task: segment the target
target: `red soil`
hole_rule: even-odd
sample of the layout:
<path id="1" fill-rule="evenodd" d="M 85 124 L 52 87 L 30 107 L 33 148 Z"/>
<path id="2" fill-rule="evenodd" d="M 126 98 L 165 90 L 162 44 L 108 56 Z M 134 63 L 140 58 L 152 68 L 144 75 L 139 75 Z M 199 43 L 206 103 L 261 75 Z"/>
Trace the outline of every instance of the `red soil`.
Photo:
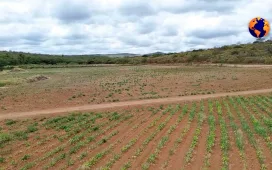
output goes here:
<path id="1" fill-rule="evenodd" d="M 142 169 L 142 165 L 147 161 L 151 154 L 155 152 L 159 141 L 166 135 L 170 127 L 176 123 L 184 105 L 185 104 L 180 102 L 181 109 L 173 115 L 162 130 L 158 131 L 154 138 L 145 146 L 138 156 L 135 156 L 135 151 L 142 146 L 143 142 L 153 133 L 157 130 L 159 125 L 165 121 L 170 115 L 171 110 L 163 115 L 162 111 L 168 107 L 164 105 L 162 110 L 157 106 L 153 106 L 160 111 L 156 113 L 142 106 L 135 109 L 111 108 L 111 111 L 116 111 L 121 112 L 123 117 L 129 113 L 135 116 L 121 122 L 117 126 L 112 128 L 97 136 L 96 140 L 81 148 L 77 153 L 69 155 L 69 150 L 73 145 L 69 145 L 69 141 L 74 135 L 61 142 L 49 135 L 54 133 L 58 136 L 65 136 L 65 131 L 53 129 L 45 129 L 42 124 L 49 118 L 43 120 L 37 119 L 23 119 L 11 126 L 6 125 L 5 121 L 1 121 L 0 125 L 6 132 L 15 131 L 22 128 L 22 125 L 28 126 L 34 122 L 39 122 L 39 131 L 29 134 L 28 142 L 31 146 L 25 146 L 23 141 L 14 140 L 0 148 L 1 154 L 6 160 L 1 166 L 7 169 L 20 169 L 28 163 L 35 162 L 35 166 L 31 169 L 40 169 L 47 165 L 54 160 L 61 154 L 66 154 L 65 158 L 59 161 L 48 169 L 77 169 L 93 158 L 98 159 L 90 165 L 90 169 L 98 169 L 107 165 L 112 159 L 114 154 L 119 154 L 119 159 L 112 162 L 111 169 L 119 169 L 124 166 L 127 162 L 130 162 L 130 169 Z M 193 105 L 189 102 L 188 112 L 177 125 L 175 130 L 169 135 L 169 139 L 156 157 L 154 163 L 150 163 L 149 169 L 169 169 L 174 170 L 183 168 L 186 169 L 201 169 L 205 164 L 207 137 L 209 133 L 209 125 L 206 118 L 209 116 L 207 100 L 204 100 L 204 107 L 205 117 L 197 144 L 193 151 L 192 158 L 188 163 L 184 159 L 189 149 L 193 139 L 194 133 L 198 125 L 198 115 L 200 107 L 200 102 L 196 100 L 196 114 L 190 125 L 189 131 L 184 136 L 174 152 L 170 154 L 170 150 L 174 147 L 175 142 L 188 124 L 189 120 L 189 115 Z M 239 170 L 243 168 L 241 157 L 239 155 L 239 151 L 236 145 L 234 133 L 230 125 L 225 106 L 222 104 L 222 100 L 226 100 L 230 104 L 230 109 L 234 117 L 234 122 L 238 128 L 242 130 L 244 135 L 245 162 L 248 169 L 260 169 L 260 164 L 257 158 L 257 153 L 255 148 L 248 142 L 248 138 L 246 134 L 241 128 L 241 123 L 235 110 L 225 97 L 218 99 L 212 99 L 214 108 L 214 115 L 216 119 L 216 136 L 215 145 L 210 156 L 211 169 L 221 169 L 222 163 L 222 152 L 220 146 L 221 135 L 219 123 L 219 118 L 215 104 L 215 100 L 219 100 L 221 104 L 225 121 L 226 121 L 230 144 L 229 157 L 229 169 Z M 254 136 L 265 157 L 264 163 L 271 170 L 272 155 L 261 136 L 255 133 Z M 63 150 L 41 161 L 38 160 L 51 150 L 63 144 L 66 144 Z M 120 132 L 101 145 L 96 145 L 99 140 L 116 130 Z M 139 139 L 125 152 L 121 152 L 122 147 L 129 143 L 134 138 Z M 106 126 L 114 124 L 117 120 L 109 121 L 107 117 L 103 117 L 94 124 L 109 122 Z M 43 139 L 36 139 L 37 134 L 48 136 L 48 140 L 42 145 L 36 144 Z M 238 106 L 242 115 L 244 115 L 249 125 L 252 126 L 247 115 L 240 106 Z M 114 146 L 100 157 L 96 155 L 107 149 L 110 145 Z M 22 160 L 23 155 L 30 155 L 29 160 Z M 83 152 L 87 153 L 86 157 L 79 159 Z M 158 119 L 156 124 L 149 128 L 152 122 Z M 68 165 L 69 158 L 73 160 L 73 164 Z M 16 160 L 17 166 L 11 164 L 12 160 Z M 172 109 L 176 109 L 176 104 L 172 104 Z M 267 115 L 264 111 L 258 110 L 262 114 Z M 83 141 L 87 138 L 85 136 L 79 141 Z M 97 132 L 90 132 L 89 136 Z M 107 116 L 108 114 L 102 114 Z"/>

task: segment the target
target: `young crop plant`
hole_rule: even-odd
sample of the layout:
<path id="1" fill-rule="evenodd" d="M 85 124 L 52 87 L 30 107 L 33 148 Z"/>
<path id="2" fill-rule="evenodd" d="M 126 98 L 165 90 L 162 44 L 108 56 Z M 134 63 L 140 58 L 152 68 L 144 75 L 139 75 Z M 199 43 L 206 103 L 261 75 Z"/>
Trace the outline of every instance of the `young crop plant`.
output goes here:
<path id="1" fill-rule="evenodd" d="M 270 108 L 272 108 L 271 104 L 272 102 L 272 96 L 262 96 L 267 103 L 269 106 L 270 104 Z"/>
<path id="2" fill-rule="evenodd" d="M 265 159 L 262 151 L 259 145 L 259 144 L 255 138 L 253 133 L 245 118 L 240 112 L 239 108 L 238 108 L 236 103 L 234 99 L 231 97 L 229 97 L 229 101 L 232 105 L 237 113 L 237 114 L 242 126 L 242 130 L 246 133 L 249 141 L 252 146 L 256 149 L 257 155 L 258 160 L 261 166 L 260 168 L 263 169 L 267 169 L 267 167 L 265 163 Z"/>
<path id="3" fill-rule="evenodd" d="M 136 137 L 132 139 L 125 145 L 121 148 L 121 152 L 116 155 L 120 155 L 119 156 L 118 160 L 119 159 L 123 156 L 121 155 L 124 154 L 126 152 L 138 141 L 139 137 L 146 133 L 150 128 L 155 126 L 156 122 L 160 120 L 162 116 L 162 115 L 160 116 L 150 123 L 149 126 L 148 126 L 136 136 Z M 115 162 L 116 162 L 116 158 L 114 156 L 113 159 L 112 157 L 108 163 L 107 163 L 105 167 L 101 168 L 104 169 L 110 169 Z M 124 165 L 123 168 L 127 166 L 125 165 Z M 130 162 L 127 163 L 130 164 Z M 153 110 L 155 109 L 150 109 Z"/>
<path id="4" fill-rule="evenodd" d="M 189 119 L 190 123 L 194 118 L 196 113 L 196 103 L 194 103 L 189 115 Z"/>
<path id="5" fill-rule="evenodd" d="M 239 103 L 239 104 L 249 116 L 250 118 L 250 120 L 253 125 L 255 132 L 259 135 L 265 140 L 267 145 L 271 152 L 272 152 L 272 142 L 270 140 L 270 136 L 269 136 L 266 128 L 262 126 L 261 122 L 257 119 L 255 117 L 247 107 L 244 102 L 244 101 L 240 99 L 242 98 L 236 98 L 238 103 Z"/>
<path id="6" fill-rule="evenodd" d="M 5 119 L 5 124 L 9 126 L 14 124 L 18 122 L 17 121 L 9 119 L 7 119 L 6 121 Z"/>
<path id="7" fill-rule="evenodd" d="M 132 148 L 133 143 L 134 145 L 135 143 L 138 139 L 139 138 L 135 138 L 135 139 L 130 141 L 129 144 L 125 145 L 126 146 L 122 147 L 121 151 L 123 151 L 120 153 L 114 154 L 112 158 L 107 162 L 106 166 L 101 169 L 103 169 L 108 170 L 106 169 L 110 169 L 113 164 L 118 160 L 121 158 L 122 154 L 122 153 L 127 151 L 131 146 Z M 115 135 L 119 132 L 117 131 L 112 132 L 109 136 L 110 137 Z M 142 133 L 146 132 L 145 129 Z M 118 142 L 119 141 L 115 142 L 118 143 Z M 134 129 L 133 127 L 132 129 Z"/>
<path id="8" fill-rule="evenodd" d="M 209 128 L 209 132 L 206 143 L 206 149 L 205 162 L 204 167 L 205 165 L 205 169 L 210 166 L 210 156 L 212 152 L 212 150 L 215 144 L 215 136 L 216 138 L 215 132 L 216 126 L 215 121 L 215 117 L 213 115 L 213 104 L 211 100 L 209 100 L 209 113 L 208 120 Z"/>
<path id="9" fill-rule="evenodd" d="M 28 163 L 19 170 L 26 170 L 30 169 L 36 165 L 35 163 L 31 162 L 29 163 Z"/>
<path id="10" fill-rule="evenodd" d="M 142 165 L 142 169 L 148 169 L 150 165 L 150 164 L 155 163 L 155 161 L 160 151 L 165 145 L 169 139 L 169 134 L 165 135 L 167 136 L 162 137 L 162 138 L 159 142 L 154 152 L 155 153 L 153 153 L 148 157 L 147 161 L 143 164 Z"/>
<path id="11" fill-rule="evenodd" d="M 84 162 L 83 169 L 86 167 L 90 167 L 89 168 L 93 166 L 101 159 L 107 154 L 108 154 L 113 147 L 113 145 L 112 143 L 109 147 L 98 153 L 94 156 L 88 161 L 85 163 Z"/>
<path id="12" fill-rule="evenodd" d="M 85 147 L 85 146 L 93 141 L 95 141 L 97 136 L 104 134 L 105 132 L 119 125 L 119 123 L 123 120 L 120 120 L 116 122 L 117 123 L 112 125 L 108 127 L 107 128 L 107 129 L 99 131 L 97 131 L 97 133 L 91 136 L 87 136 L 85 140 L 83 141 L 81 141 L 77 143 L 73 146 L 70 149 L 69 154 L 74 154 L 78 152 L 81 148 Z M 93 146 L 93 148 L 98 147 L 98 145 L 100 145 L 104 143 L 108 140 L 113 136 L 117 134 L 118 132 L 119 131 L 116 131 L 112 132 L 109 136 L 102 138 L 98 143 L 97 141 L 97 145 Z M 107 124 L 109 123 L 107 122 L 103 123 L 102 122 L 101 126 L 98 126 L 101 128 Z"/>
<path id="13" fill-rule="evenodd" d="M 121 170 L 128 170 L 131 166 L 131 162 L 129 160 L 128 162 L 124 164 L 121 168 Z"/>
<path id="14" fill-rule="evenodd" d="M 88 131 L 88 129 L 85 129 L 82 133 L 76 134 L 72 137 L 66 142 L 54 149 L 47 153 L 43 156 L 42 157 L 35 160 L 34 162 L 37 163 L 46 159 L 50 157 L 52 157 L 56 154 L 62 151 L 66 148 L 70 147 L 69 151 L 66 154 L 67 158 L 72 154 L 74 154 L 80 150 L 82 148 L 88 145 L 91 142 L 96 140 L 94 139 L 98 136 L 103 134 L 107 131 L 117 126 L 122 122 L 132 117 L 131 114 L 127 114 L 127 113 L 121 115 L 120 119 L 117 120 L 113 122 L 111 121 L 107 121 L 100 124 L 95 125 L 101 128 L 95 132 L 98 132 L 95 134 L 92 133 L 93 132 L 92 130 L 89 132 L 93 134 L 91 135 L 93 136 L 86 136 Z M 98 147 L 98 144 L 94 145 L 93 145 L 87 149 L 94 148 Z M 113 131 L 110 135 L 112 136 L 116 135 L 117 131 Z M 102 126 L 103 127 L 107 125 L 109 125 L 107 128 L 102 130 Z M 68 163 L 69 164 L 74 163 L 71 159 Z M 83 136 L 82 138 L 82 134 L 84 134 L 84 139 L 82 142 Z M 81 122 L 83 122 L 86 120 L 82 119 L 81 118 Z M 101 115 L 97 114 L 98 117 L 101 117 Z M 72 143 L 72 147 L 71 145 Z"/>
<path id="15" fill-rule="evenodd" d="M 110 147 L 109 147 L 103 151 L 99 153 L 95 156 L 93 157 L 82 166 L 84 167 L 92 167 L 101 159 L 113 149 L 114 145 L 115 145 L 119 142 L 117 140 L 116 142 L 110 145 Z M 115 162 L 112 162 L 110 161 L 108 165 L 110 166 Z M 171 114 L 167 117 L 171 116 L 171 118 L 173 114 Z M 167 119 L 164 121 L 168 121 L 171 119 Z"/>
<path id="16" fill-rule="evenodd" d="M 272 107 L 271 105 L 272 101 L 266 96 L 256 96 L 256 97 L 260 102 L 261 100 L 261 103 L 267 107 L 267 109 L 271 111 Z"/>
<path id="17" fill-rule="evenodd" d="M 166 135 L 162 137 L 160 141 L 159 141 L 155 150 L 149 157 L 146 162 L 142 164 L 142 169 L 144 169 L 149 168 L 150 164 L 155 163 L 156 159 L 158 156 L 161 150 L 166 144 L 168 141 L 170 136 L 175 129 L 176 131 L 177 126 L 181 121 L 181 120 L 183 117 L 187 112 L 187 105 L 185 105 L 175 124 L 169 127 L 169 128 Z M 174 113 L 173 114 L 180 110 L 180 105 L 177 105 L 177 108 L 170 114 Z"/>
<path id="18" fill-rule="evenodd" d="M 244 148 L 245 150 L 244 142 L 243 133 L 241 129 L 239 129 L 239 128 L 234 121 L 234 119 L 233 114 L 232 114 L 228 103 L 224 100 L 223 102 L 225 107 L 227 111 L 228 118 L 230 122 L 230 125 L 233 131 L 234 131 L 235 137 L 235 141 L 236 145 L 239 150 L 239 154 L 241 158 L 243 163 L 244 169 L 247 169 L 247 166 L 245 158 L 245 153 Z"/>
<path id="19" fill-rule="evenodd" d="M 220 146 L 223 153 L 222 160 L 222 168 L 220 169 L 228 169 L 229 163 L 229 156 L 228 154 L 230 146 L 228 132 L 226 123 L 224 117 L 223 118 L 222 108 L 221 104 L 217 101 L 216 100 L 217 113 L 218 111 L 219 118 L 219 122 L 221 134 Z"/>
<path id="20" fill-rule="evenodd" d="M 272 112 L 266 107 L 261 104 L 261 101 L 260 103 L 258 99 L 258 102 L 255 103 L 260 110 L 267 113 L 268 114 L 271 119 L 272 117 Z"/>
<path id="21" fill-rule="evenodd" d="M 83 140 L 83 138 L 85 135 L 85 133 L 81 133 L 77 135 L 76 135 L 69 140 L 69 142 L 71 145 L 76 143 L 80 141 L 82 138 Z"/>
<path id="22" fill-rule="evenodd" d="M 24 161 L 29 159 L 30 157 L 30 155 L 24 155 L 21 159 L 21 160 L 25 160 Z"/>
<path id="23" fill-rule="evenodd" d="M 110 170 L 110 169 L 114 163 L 120 159 L 121 155 L 117 154 L 113 154 L 113 158 L 111 159 L 110 160 L 106 165 L 104 168 L 101 169 L 105 170 Z"/>
<path id="24" fill-rule="evenodd" d="M 199 115 L 198 113 L 198 124 L 196 130 L 195 130 L 192 142 L 187 152 L 186 153 L 185 158 L 185 162 L 188 163 L 190 162 L 193 156 L 193 152 L 197 145 L 199 140 L 199 137 L 201 133 L 203 123 L 205 119 L 204 106 L 203 100 L 201 103 Z M 195 110 L 194 111 L 195 113 Z"/>
<path id="25" fill-rule="evenodd" d="M 162 115 L 167 114 L 165 113 L 170 112 L 169 116 L 165 119 L 165 121 L 159 124 L 156 129 L 155 132 L 151 133 L 143 142 L 139 148 L 137 148 L 133 156 L 132 156 L 134 159 L 140 155 L 147 146 L 159 133 L 159 132 L 163 130 L 168 122 L 169 122 L 172 117 L 180 108 L 180 107 L 181 106 L 177 105 L 176 109 L 174 109 L 170 106 L 167 107 L 162 113 Z M 149 125 L 148 127 L 150 127 Z"/>
<path id="26" fill-rule="evenodd" d="M 55 166 L 58 162 L 66 158 L 66 154 L 65 153 L 61 153 L 61 154 L 54 158 L 53 157 L 51 161 L 48 165 L 44 166 L 43 170 L 44 169 L 48 169 Z"/>
<path id="27" fill-rule="evenodd" d="M 128 151 L 128 149 L 129 149 L 137 142 L 137 138 L 132 138 L 134 139 L 130 140 L 130 142 L 126 145 L 122 147 L 121 151 L 124 152 Z"/>
<path id="28" fill-rule="evenodd" d="M 99 141 L 96 143 L 99 145 L 101 145 L 105 143 L 111 138 L 119 133 L 119 131 L 117 130 L 113 132 L 108 136 L 104 137 Z"/>
<path id="29" fill-rule="evenodd" d="M 260 117 L 261 117 L 262 120 L 264 124 L 268 129 L 268 131 L 271 135 L 272 131 L 272 118 L 271 118 L 267 116 L 265 116 L 265 114 L 260 113 L 256 107 L 254 106 L 260 104 L 261 101 L 259 101 L 263 99 L 257 99 L 257 101 L 252 98 L 251 98 L 248 100 L 244 99 L 244 100 L 247 104 L 249 101 L 249 104 L 252 109 L 254 113 Z"/>
<path id="30" fill-rule="evenodd" d="M 194 117 L 193 115 L 193 119 L 190 119 L 187 124 L 185 128 L 181 132 L 178 139 L 176 140 L 172 149 L 170 149 L 169 154 L 170 152 L 170 156 L 174 154 L 176 151 L 179 145 L 182 141 L 184 137 L 189 131 L 191 126 L 191 122 L 193 121 Z M 180 117 L 183 118 L 188 112 L 188 105 L 185 105 L 182 111 L 182 113 Z M 195 111 L 196 109 L 196 104 L 194 103 L 191 109 L 191 112 L 190 113 Z M 178 120 L 179 123 L 182 120 Z"/>
<path id="31" fill-rule="evenodd" d="M 117 145 L 120 141 L 118 140 L 113 143 L 106 149 L 99 153 L 93 157 L 88 161 L 84 163 L 83 167 L 92 167 L 97 164 L 100 160 L 101 159 L 106 155 L 110 153 L 113 149 L 115 145 Z M 118 131 L 114 131 L 107 137 L 101 138 L 103 139 L 99 141 L 94 145 L 87 148 L 89 149 L 93 149 L 99 146 L 101 142 L 104 139 L 109 139 L 113 136 L 117 135 L 120 132 Z M 113 164 L 117 159 L 117 157 L 114 158 L 108 162 L 108 164 L 109 166 Z M 119 119 L 118 117 L 117 122 L 121 122 L 125 120 L 126 120 L 127 116 L 124 117 Z M 117 115 L 114 113 L 109 117 L 114 117 Z M 110 126 L 109 128 L 111 128 Z M 118 158 L 119 160 L 119 157 Z"/>

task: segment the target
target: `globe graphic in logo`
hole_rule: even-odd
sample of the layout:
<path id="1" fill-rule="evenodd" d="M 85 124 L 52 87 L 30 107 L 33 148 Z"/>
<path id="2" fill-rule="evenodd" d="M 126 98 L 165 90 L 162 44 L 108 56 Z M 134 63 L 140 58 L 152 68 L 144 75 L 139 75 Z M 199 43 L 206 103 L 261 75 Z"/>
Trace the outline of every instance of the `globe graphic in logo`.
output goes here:
<path id="1" fill-rule="evenodd" d="M 252 36 L 256 38 L 261 38 L 268 35 L 270 30 L 270 26 L 268 21 L 266 19 L 258 17 L 254 18 L 249 22 L 249 31 Z"/>

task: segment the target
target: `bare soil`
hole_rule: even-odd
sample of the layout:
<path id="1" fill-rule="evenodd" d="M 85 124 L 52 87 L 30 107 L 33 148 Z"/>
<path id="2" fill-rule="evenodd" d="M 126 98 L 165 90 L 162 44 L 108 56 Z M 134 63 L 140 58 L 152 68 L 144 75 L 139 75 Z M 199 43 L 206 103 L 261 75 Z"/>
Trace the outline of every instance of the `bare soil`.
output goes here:
<path id="1" fill-rule="evenodd" d="M 119 169 L 125 166 L 131 169 L 142 169 L 147 162 L 149 163 L 149 169 L 181 169 L 182 167 L 186 169 L 200 169 L 204 167 L 205 163 L 205 157 L 210 156 L 211 169 L 221 169 L 222 166 L 221 135 L 219 118 L 215 102 L 220 101 L 228 129 L 230 148 L 228 152 L 229 162 L 229 169 L 242 169 L 241 160 L 235 141 L 233 132 L 226 114 L 226 109 L 222 101 L 223 100 L 229 103 L 231 111 L 234 117 L 234 124 L 245 133 L 241 127 L 241 123 L 233 107 L 227 97 L 221 96 L 218 94 L 220 98 L 210 98 L 213 103 L 213 114 L 216 120 L 216 136 L 215 144 L 210 155 L 206 155 L 207 137 L 209 133 L 209 125 L 207 119 L 209 112 L 207 100 L 204 96 L 190 101 L 183 99 L 175 100 L 176 104 L 170 104 L 142 106 L 108 108 L 93 112 L 88 112 L 58 116 L 38 117 L 27 117 L 20 119 L 14 119 L 15 123 L 7 123 L 11 120 L 1 120 L 0 124 L 3 134 L 13 134 L 19 131 L 24 132 L 25 129 L 31 125 L 37 127 L 37 130 L 27 134 L 29 139 L 11 139 L 10 142 L 4 142 L 6 138 L 2 138 L 0 152 L 4 162 L 0 163 L 4 169 L 20 169 L 24 167 L 28 167 L 28 169 L 41 169 L 46 167 L 49 169 L 76 169 L 87 166 L 91 169 L 99 169 L 108 166 L 112 169 Z M 245 160 L 247 169 L 260 169 L 260 163 L 258 162 L 256 149 L 251 146 L 246 135 L 244 135 Z M 188 152 L 193 140 L 198 124 L 201 102 L 204 101 L 204 120 L 196 146 L 193 150 L 192 157 L 189 161 L 185 161 L 186 153 Z M 270 169 L 271 153 L 260 135 L 253 133 L 265 158 L 264 164 Z M 177 147 L 175 152 L 170 152 L 175 145 L 178 138 L 188 124 L 192 108 L 194 102 L 196 105 L 195 116 L 190 125 L 189 131 L 185 134 Z M 167 135 L 174 124 L 177 124 L 176 129 L 169 134 L 169 138 L 164 145 L 159 151 L 155 159 L 152 159 L 152 154 L 156 153 L 159 145 L 162 138 Z M 238 94 L 227 94 L 230 96 L 245 94 L 256 94 L 247 97 L 254 97 L 262 92 L 265 93 L 267 90 L 255 92 L 238 92 Z M 177 121 L 186 103 L 188 106 L 188 110 L 179 123 Z M 252 125 L 248 118 L 247 113 L 239 106 L 240 111 L 252 129 Z M 71 149 L 81 143 L 84 145 L 78 149 L 75 153 L 70 153 Z M 98 134 L 94 140 L 85 144 L 87 137 Z M 98 126 L 105 123 L 105 126 L 99 128 L 98 131 L 91 131 L 92 127 Z M 102 116 L 93 122 L 91 118 L 98 113 Z M 145 145 L 146 140 L 156 132 L 155 136 Z M 73 127 L 67 132 L 59 127 Z M 115 111 L 120 116 L 110 119 Z M 123 147 L 130 145 L 126 152 L 122 152 Z M 108 138 L 106 137 L 116 131 L 120 132 Z M 260 114 L 268 115 L 265 111 L 259 110 Z M 134 144 L 130 144 L 132 139 L 137 139 Z M 165 122 L 164 127 L 159 130 L 157 129 Z M 56 151 L 60 146 L 64 146 L 62 150 Z M 103 139 L 108 139 L 103 143 L 99 143 Z M 266 93 L 265 96 L 271 97 L 272 95 Z M 180 109 L 175 111 L 178 105 L 180 105 Z M 80 134 L 84 134 L 81 138 L 77 138 Z M 129 115 L 133 116 L 124 119 L 122 119 Z M 92 124 L 89 129 L 85 126 Z M 76 143 L 70 143 L 75 139 Z M 90 114 L 89 118 L 85 116 Z M 189 96 L 192 97 L 200 97 L 198 96 Z M 81 116 L 80 120 L 77 116 Z M 137 151 L 142 148 L 140 152 Z M 170 117 L 169 121 L 166 120 Z"/>
<path id="2" fill-rule="evenodd" d="M 263 66 L 257 65 L 238 66 L 236 65 L 217 67 L 213 65 L 195 65 L 191 66 L 177 65 L 149 65 L 145 66 L 124 66 L 102 67 L 66 68 L 30 69 L 20 72 L 14 72 L 0 73 L 0 81 L 7 84 L 0 88 L 0 113 L 23 112 L 28 111 L 60 108 L 73 107 L 91 104 L 97 104 L 117 102 L 134 101 L 146 99 L 154 99 L 172 97 L 177 97 L 207 94 L 211 94 L 272 88 L 272 67 L 268 65 Z M 35 80 L 31 83 L 27 83 L 27 80 L 40 75 L 51 78 L 40 81 Z"/>
<path id="3" fill-rule="evenodd" d="M 141 106 L 144 105 L 161 104 L 178 103 L 176 102 L 189 101 L 200 100 L 205 99 L 223 97 L 228 96 L 247 95 L 258 94 L 267 93 L 271 93 L 272 89 L 264 89 L 260 90 L 245 91 L 226 93 L 222 93 L 203 95 L 188 96 L 180 97 L 165 98 L 157 99 L 140 100 L 136 101 L 118 102 L 104 104 L 90 105 L 86 105 L 74 107 L 60 108 L 44 110 L 39 110 L 28 112 L 24 112 L 4 113 L 0 114 L 0 120 L 3 119 L 8 119 L 25 117 L 34 116 L 48 115 L 52 114 L 65 113 L 81 111 L 85 111 L 100 110 L 113 108 L 120 107 Z"/>

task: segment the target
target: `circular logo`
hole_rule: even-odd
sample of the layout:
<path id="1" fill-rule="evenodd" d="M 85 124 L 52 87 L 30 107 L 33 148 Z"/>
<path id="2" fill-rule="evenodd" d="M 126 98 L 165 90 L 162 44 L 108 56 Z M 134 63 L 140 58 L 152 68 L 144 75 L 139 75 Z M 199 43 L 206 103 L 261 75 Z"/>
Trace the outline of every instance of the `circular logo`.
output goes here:
<path id="1" fill-rule="evenodd" d="M 266 19 L 258 17 L 255 17 L 257 18 L 253 18 L 249 23 L 249 26 L 248 26 L 250 34 L 254 37 L 257 38 L 261 38 L 268 35 L 270 30 L 270 27 L 269 23 Z"/>

